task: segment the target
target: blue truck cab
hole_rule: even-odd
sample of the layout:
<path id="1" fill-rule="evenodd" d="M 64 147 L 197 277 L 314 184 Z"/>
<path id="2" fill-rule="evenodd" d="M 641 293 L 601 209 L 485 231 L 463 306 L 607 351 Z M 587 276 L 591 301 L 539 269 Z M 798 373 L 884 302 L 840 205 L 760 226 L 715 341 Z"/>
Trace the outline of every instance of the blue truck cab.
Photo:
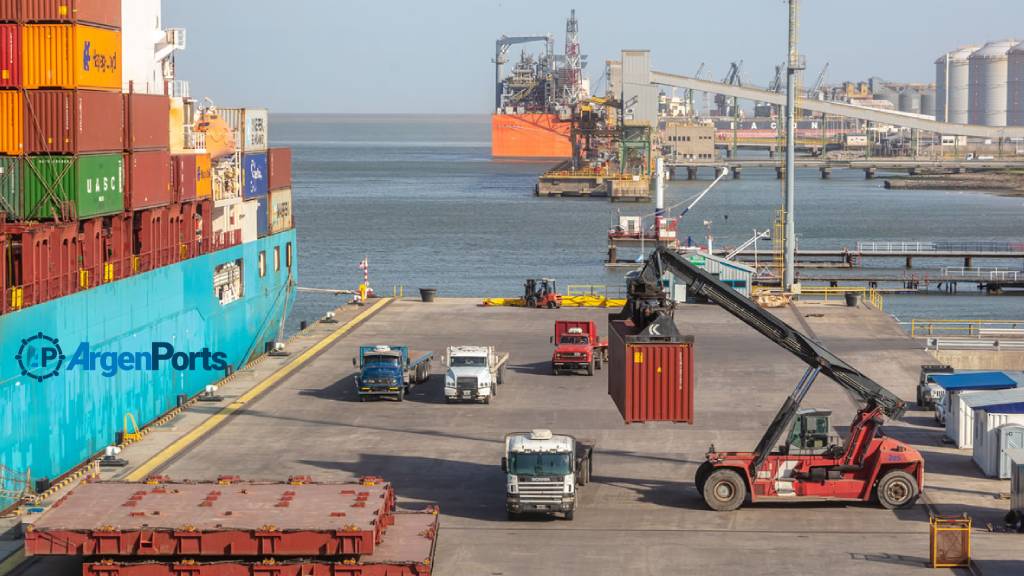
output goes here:
<path id="1" fill-rule="evenodd" d="M 402 402 L 407 393 L 415 386 L 428 380 L 431 372 L 432 352 L 417 355 L 413 358 L 407 346 L 379 345 L 360 346 L 358 358 L 353 358 L 353 364 L 361 371 L 355 376 L 356 390 L 360 401 L 365 401 L 370 397 L 391 396 Z"/>

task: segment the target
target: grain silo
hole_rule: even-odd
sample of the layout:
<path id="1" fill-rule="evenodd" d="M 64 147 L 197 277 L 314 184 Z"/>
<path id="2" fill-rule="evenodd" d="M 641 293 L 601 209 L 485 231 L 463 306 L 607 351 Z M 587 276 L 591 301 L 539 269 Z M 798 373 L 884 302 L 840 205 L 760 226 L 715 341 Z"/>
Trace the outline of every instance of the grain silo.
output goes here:
<path id="1" fill-rule="evenodd" d="M 1014 126 L 1024 126 L 1024 41 L 1008 51 L 1008 82 L 1007 105 L 1007 125 Z"/>
<path id="2" fill-rule="evenodd" d="M 1018 43 L 1013 40 L 1002 40 L 988 43 L 980 49 L 971 54 L 969 58 L 969 106 L 968 119 L 970 124 L 993 126 L 1006 126 L 1007 115 L 1008 51 Z"/>
<path id="3" fill-rule="evenodd" d="M 902 112 L 915 113 L 920 113 L 921 105 L 921 94 L 915 89 L 907 87 L 899 92 L 898 101 L 898 109 Z"/>
<path id="4" fill-rule="evenodd" d="M 920 113 L 932 117 L 936 116 L 936 95 L 934 90 L 928 90 L 921 93 Z"/>
<path id="5" fill-rule="evenodd" d="M 969 82 L 969 68 L 968 57 L 980 46 L 966 46 L 940 56 L 935 62 L 936 66 L 936 89 L 935 112 L 936 120 L 962 124 L 966 124 L 968 120 Z M 947 78 L 949 88 L 947 92 Z M 947 103 L 949 112 L 947 116 Z"/>

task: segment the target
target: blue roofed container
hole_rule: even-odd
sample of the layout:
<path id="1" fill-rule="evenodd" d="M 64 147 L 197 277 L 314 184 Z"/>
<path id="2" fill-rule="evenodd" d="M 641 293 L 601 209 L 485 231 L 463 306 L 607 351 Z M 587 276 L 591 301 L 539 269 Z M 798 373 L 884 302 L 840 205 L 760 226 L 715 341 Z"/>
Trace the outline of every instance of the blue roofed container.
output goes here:
<path id="1" fill-rule="evenodd" d="M 1000 473 L 1001 448 L 1000 444 L 1001 428 L 1011 426 L 1024 427 L 1024 400 L 1017 402 L 982 406 L 974 409 L 973 436 L 973 459 L 985 475 L 991 477 L 999 477 Z M 1021 438 L 1007 430 L 1019 446 Z"/>
<path id="2" fill-rule="evenodd" d="M 942 412 L 946 428 L 946 436 L 960 448 L 970 448 L 972 444 L 973 427 L 973 416 L 970 409 L 965 409 L 964 400 L 976 392 L 992 392 L 1017 388 L 1024 379 L 1024 375 L 1019 372 L 988 371 L 986 372 L 966 372 L 951 374 L 936 374 L 930 378 L 946 391 L 942 404 L 935 409 Z"/>
<path id="3" fill-rule="evenodd" d="M 242 160 L 243 165 L 242 180 L 243 197 L 246 199 L 265 198 L 268 192 L 268 170 L 267 157 L 266 153 L 252 153 L 243 155 Z"/>

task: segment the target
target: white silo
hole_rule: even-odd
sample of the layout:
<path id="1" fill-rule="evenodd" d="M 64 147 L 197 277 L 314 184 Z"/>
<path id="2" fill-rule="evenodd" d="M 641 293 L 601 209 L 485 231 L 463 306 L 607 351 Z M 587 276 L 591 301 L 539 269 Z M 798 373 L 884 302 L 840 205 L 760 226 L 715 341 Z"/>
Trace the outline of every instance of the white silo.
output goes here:
<path id="1" fill-rule="evenodd" d="M 1002 40 L 989 43 L 969 56 L 969 74 L 970 94 L 968 119 L 970 124 L 993 126 L 1005 126 L 1007 117 L 1008 51 L 1018 43 L 1013 40 Z"/>
<path id="2" fill-rule="evenodd" d="M 1024 126 L 1024 41 L 1008 51 L 1008 82 L 1007 105 L 1007 125 L 1014 126 Z"/>
<path id="3" fill-rule="evenodd" d="M 955 123 L 964 124 L 968 123 L 969 81 L 969 66 L 968 57 L 981 46 L 972 45 L 963 47 L 942 55 L 935 61 L 936 67 L 936 80 L 935 113 L 937 120 Z M 947 79 L 949 88 L 947 91 Z"/>

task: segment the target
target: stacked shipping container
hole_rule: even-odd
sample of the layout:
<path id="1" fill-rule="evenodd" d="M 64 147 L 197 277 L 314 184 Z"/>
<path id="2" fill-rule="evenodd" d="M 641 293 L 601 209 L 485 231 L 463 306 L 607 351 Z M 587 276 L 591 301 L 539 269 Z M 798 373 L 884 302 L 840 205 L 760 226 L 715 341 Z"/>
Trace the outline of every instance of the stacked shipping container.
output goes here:
<path id="1" fill-rule="evenodd" d="M 132 82 L 125 82 L 122 72 L 121 0 L 0 0 L 0 249 L 6 263 L 0 282 L 0 314 L 187 258 L 290 228 L 290 193 L 277 193 L 278 209 L 288 212 L 287 223 L 279 217 L 271 227 L 266 110 L 229 109 L 223 112 L 230 133 L 224 158 L 215 162 L 205 148 L 205 140 L 193 123 L 196 115 L 195 101 L 158 94 L 134 94 Z M 290 152 L 279 158 L 275 184 L 290 187 Z M 214 214 L 214 188 L 222 190 L 228 214 Z"/>

